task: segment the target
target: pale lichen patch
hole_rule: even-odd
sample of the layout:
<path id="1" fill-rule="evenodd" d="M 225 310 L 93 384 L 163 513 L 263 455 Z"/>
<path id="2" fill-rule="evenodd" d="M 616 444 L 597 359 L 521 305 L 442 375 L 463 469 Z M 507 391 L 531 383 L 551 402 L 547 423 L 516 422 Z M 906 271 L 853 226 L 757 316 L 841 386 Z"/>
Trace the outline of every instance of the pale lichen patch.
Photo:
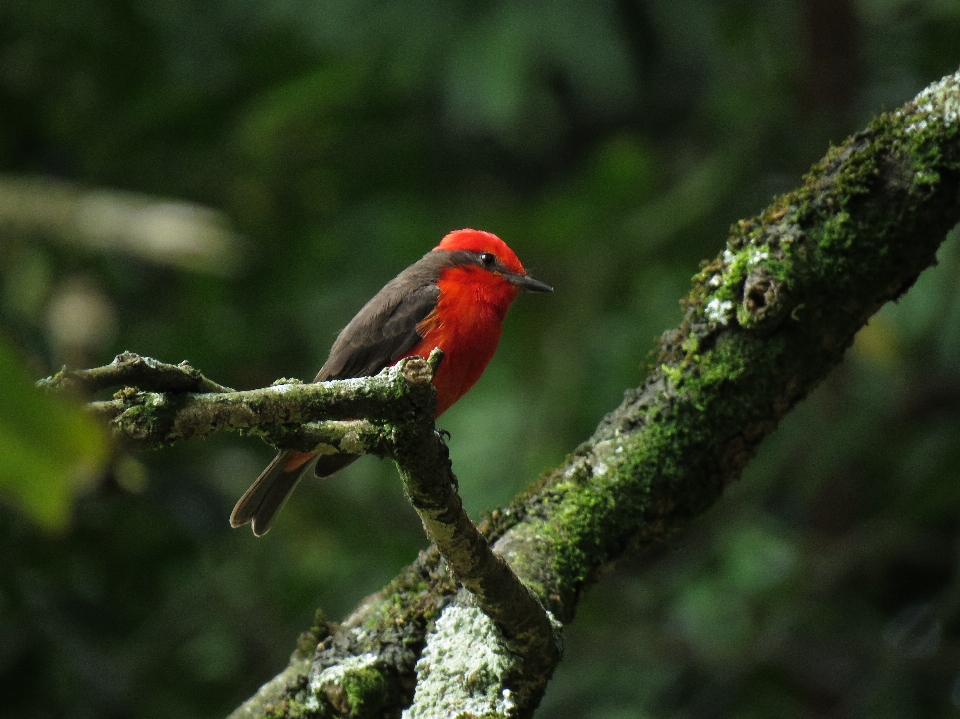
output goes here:
<path id="1" fill-rule="evenodd" d="M 448 719 L 452 717 L 481 716 L 510 716 L 516 707 L 510 690 L 504 686 L 508 673 L 515 668 L 517 658 L 509 649 L 491 619 L 478 608 L 470 606 L 454 605 L 446 609 L 437 621 L 435 630 L 427 639 L 427 644 L 416 666 L 418 681 L 413 703 L 403 714 L 403 719 Z"/>
<path id="2" fill-rule="evenodd" d="M 705 308 L 707 319 L 712 322 L 722 325 L 727 325 L 733 309 L 733 302 L 729 300 L 722 300 L 715 297 L 707 303 Z"/>
<path id="3" fill-rule="evenodd" d="M 769 252 L 766 250 L 757 250 L 749 256 L 747 260 L 747 264 L 752 267 L 769 258 Z"/>
<path id="4" fill-rule="evenodd" d="M 929 86 L 919 93 L 914 100 L 915 107 L 910 122 L 904 130 L 909 134 L 921 132 L 927 128 L 931 122 L 938 122 L 948 126 L 960 123 L 960 71 L 951 75 L 946 76 L 939 81 Z"/>
<path id="5" fill-rule="evenodd" d="M 377 660 L 377 655 L 371 652 L 348 658 L 336 665 L 325 669 L 311 679 L 309 687 L 309 698 L 305 704 L 305 708 L 312 711 L 320 711 L 320 698 L 328 693 L 331 687 L 343 685 L 344 681 L 349 675 L 372 667 Z"/>

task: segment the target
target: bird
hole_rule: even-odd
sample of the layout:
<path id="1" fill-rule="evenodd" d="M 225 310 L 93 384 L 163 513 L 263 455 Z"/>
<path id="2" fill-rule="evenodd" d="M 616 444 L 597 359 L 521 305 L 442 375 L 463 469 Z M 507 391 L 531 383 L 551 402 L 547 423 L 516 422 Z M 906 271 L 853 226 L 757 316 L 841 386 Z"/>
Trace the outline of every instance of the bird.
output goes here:
<path id="1" fill-rule="evenodd" d="M 468 228 L 450 232 L 431 250 L 385 285 L 356 315 L 339 334 L 314 382 L 370 376 L 408 356 L 427 357 L 437 347 L 443 352 L 443 359 L 432 380 L 436 393 L 436 418 L 440 417 L 476 383 L 496 351 L 507 311 L 521 292 L 551 293 L 554 288 L 529 276 L 517 256 L 504 241 L 492 233 Z M 329 477 L 357 459 L 358 455 L 344 454 L 321 455 L 282 449 L 236 504 L 229 521 L 234 529 L 250 523 L 255 536 L 265 535 L 298 482 L 311 471 L 319 478 Z"/>

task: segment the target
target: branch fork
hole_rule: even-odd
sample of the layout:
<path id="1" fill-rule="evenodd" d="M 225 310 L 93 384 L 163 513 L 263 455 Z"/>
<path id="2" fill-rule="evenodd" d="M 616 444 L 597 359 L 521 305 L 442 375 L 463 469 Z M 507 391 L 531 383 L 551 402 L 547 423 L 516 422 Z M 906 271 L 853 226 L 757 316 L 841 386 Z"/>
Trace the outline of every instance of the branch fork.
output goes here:
<path id="1" fill-rule="evenodd" d="M 476 605 L 495 623 L 513 652 L 524 659 L 524 673 L 549 676 L 559 660 L 560 650 L 554 626 L 538 597 L 517 576 L 503 557 L 495 553 L 464 511 L 444 439 L 434 426 L 435 392 L 431 380 L 444 355 L 437 349 L 428 358 L 410 357 L 372 377 L 314 383 L 288 381 L 256 390 L 236 391 L 212 381 L 185 362 L 175 366 L 129 352 L 120 354 L 108 365 L 87 370 L 65 369 L 37 383 L 43 388 L 91 393 L 119 385 L 124 386 L 111 400 L 90 402 L 89 409 L 109 423 L 118 440 L 144 450 L 226 429 L 260 436 L 278 448 L 319 453 L 373 454 L 396 461 L 406 493 L 420 517 L 426 533 L 462 585 L 471 592 Z"/>

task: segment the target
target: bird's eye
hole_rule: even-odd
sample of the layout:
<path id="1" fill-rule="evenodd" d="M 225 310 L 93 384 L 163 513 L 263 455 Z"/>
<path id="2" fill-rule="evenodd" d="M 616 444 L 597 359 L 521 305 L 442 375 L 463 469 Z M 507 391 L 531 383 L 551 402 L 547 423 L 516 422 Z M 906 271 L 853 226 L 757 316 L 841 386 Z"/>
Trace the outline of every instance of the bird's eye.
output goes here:
<path id="1" fill-rule="evenodd" d="M 481 253 L 479 257 L 483 265 L 488 267 L 493 266 L 496 262 L 496 258 L 494 254 L 490 253 Z"/>

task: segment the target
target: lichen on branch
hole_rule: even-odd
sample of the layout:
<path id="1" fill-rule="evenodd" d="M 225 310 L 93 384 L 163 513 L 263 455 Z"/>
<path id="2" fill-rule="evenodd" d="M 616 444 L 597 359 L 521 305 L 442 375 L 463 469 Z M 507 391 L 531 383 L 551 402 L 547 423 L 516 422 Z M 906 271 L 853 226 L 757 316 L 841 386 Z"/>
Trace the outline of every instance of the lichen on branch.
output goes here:
<path id="1" fill-rule="evenodd" d="M 185 361 L 177 365 L 171 365 L 130 352 L 122 352 L 109 365 L 90 369 L 79 369 L 64 367 L 54 375 L 39 381 L 37 386 L 52 390 L 71 390 L 89 394 L 118 385 L 138 386 L 161 392 L 231 392 L 231 389 L 209 380 Z"/>
<path id="2" fill-rule="evenodd" d="M 212 382 L 185 363 L 169 365 L 130 353 L 121 354 L 108 366 L 87 370 L 64 370 L 40 384 L 51 389 L 83 388 L 90 391 L 135 381 L 140 387 L 121 388 L 111 400 L 90 403 L 91 410 L 109 422 L 117 438 L 139 448 L 153 448 L 227 429 L 256 434 L 280 447 L 325 454 L 344 452 L 357 455 L 371 453 L 396 461 L 408 496 L 422 520 L 425 532 L 463 585 L 515 657 L 538 676 L 549 676 L 559 659 L 559 645 L 552 621 L 534 593 L 517 578 L 503 558 L 495 555 L 463 509 L 445 442 L 434 426 L 436 397 L 431 379 L 443 355 L 436 349 L 429 358 L 411 357 L 383 370 L 377 376 L 306 384 L 287 380 L 258 390 L 232 391 Z M 326 695 L 326 706 L 355 708 L 347 683 L 357 692 L 361 675 L 383 688 L 376 655 L 368 654 L 319 673 L 312 701 L 320 708 L 319 693 Z"/>
<path id="3" fill-rule="evenodd" d="M 110 400 L 91 402 L 89 410 L 109 423 L 117 439 L 139 449 L 149 449 L 223 430 L 251 432 L 282 442 L 289 438 L 293 447 L 302 448 L 306 437 L 312 437 L 316 444 L 308 448 L 326 452 L 323 445 L 348 442 L 351 453 L 360 454 L 382 449 L 381 436 L 392 424 L 402 424 L 418 414 L 431 413 L 435 402 L 430 361 L 418 357 L 408 358 L 372 377 L 311 383 L 287 380 L 269 387 L 237 392 L 211 381 L 187 364 L 172 365 L 125 352 L 105 367 L 84 370 L 65 370 L 37 384 L 50 389 L 78 389 L 91 392 L 120 384 L 124 386 Z M 377 426 L 349 423 L 339 426 L 332 423 L 362 416 Z M 292 429 L 315 421 L 301 432 Z"/>

